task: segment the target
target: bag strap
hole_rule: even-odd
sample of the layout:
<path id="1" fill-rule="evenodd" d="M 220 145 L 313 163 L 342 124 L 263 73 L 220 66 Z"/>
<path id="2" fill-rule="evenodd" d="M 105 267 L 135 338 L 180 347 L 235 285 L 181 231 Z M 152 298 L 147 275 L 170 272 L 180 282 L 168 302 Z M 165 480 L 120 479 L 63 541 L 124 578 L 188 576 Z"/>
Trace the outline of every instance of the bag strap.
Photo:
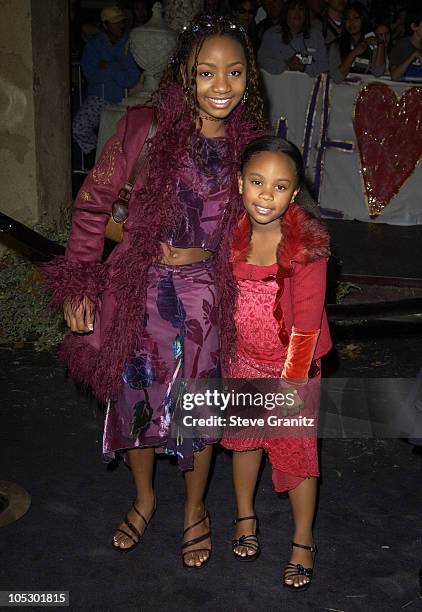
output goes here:
<path id="1" fill-rule="evenodd" d="M 136 182 L 144 163 L 147 152 L 147 147 L 146 145 L 147 141 L 155 136 L 157 129 L 157 120 L 155 111 L 153 110 L 152 120 L 149 129 L 148 133 L 130 173 L 129 177 L 124 185 L 120 190 L 118 194 L 118 200 L 124 204 L 128 205 L 131 198 L 132 192 Z"/>

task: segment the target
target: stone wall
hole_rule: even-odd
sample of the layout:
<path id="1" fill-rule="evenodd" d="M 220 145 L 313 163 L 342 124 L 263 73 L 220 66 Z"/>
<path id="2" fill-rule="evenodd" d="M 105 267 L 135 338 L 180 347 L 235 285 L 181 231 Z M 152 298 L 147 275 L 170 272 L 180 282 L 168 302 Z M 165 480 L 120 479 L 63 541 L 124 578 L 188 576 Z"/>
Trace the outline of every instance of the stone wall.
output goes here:
<path id="1" fill-rule="evenodd" d="M 63 208 L 71 204 L 69 38 L 68 0 L 0 0 L 0 210 L 25 223 L 41 220 L 60 225 Z"/>

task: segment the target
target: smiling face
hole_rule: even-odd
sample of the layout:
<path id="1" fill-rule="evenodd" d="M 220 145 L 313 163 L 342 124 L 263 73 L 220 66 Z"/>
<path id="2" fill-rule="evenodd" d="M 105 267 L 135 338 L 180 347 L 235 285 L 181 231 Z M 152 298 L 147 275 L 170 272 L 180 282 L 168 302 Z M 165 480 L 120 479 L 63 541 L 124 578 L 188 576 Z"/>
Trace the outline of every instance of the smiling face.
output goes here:
<path id="1" fill-rule="evenodd" d="M 361 19 L 358 13 L 354 9 L 350 9 L 346 11 L 344 24 L 346 31 L 352 36 L 356 36 L 360 35 L 361 31 L 362 25 Z"/>
<path id="2" fill-rule="evenodd" d="M 299 190 L 297 171 L 294 162 L 288 155 L 279 152 L 264 151 L 254 154 L 244 167 L 242 173 L 239 177 L 239 191 L 242 195 L 244 206 L 250 217 L 252 225 L 262 226 L 276 223 L 284 213 L 294 199 Z"/>
<path id="3" fill-rule="evenodd" d="M 197 59 L 196 80 L 196 91 L 197 105 L 201 115 L 218 120 L 225 120 L 242 99 L 246 88 L 247 68 L 247 61 L 241 44 L 228 36 L 211 36 L 204 41 Z M 184 77 L 186 83 L 187 76 L 192 74 L 195 58 L 195 52 L 193 51 L 188 61 L 187 72 Z"/>

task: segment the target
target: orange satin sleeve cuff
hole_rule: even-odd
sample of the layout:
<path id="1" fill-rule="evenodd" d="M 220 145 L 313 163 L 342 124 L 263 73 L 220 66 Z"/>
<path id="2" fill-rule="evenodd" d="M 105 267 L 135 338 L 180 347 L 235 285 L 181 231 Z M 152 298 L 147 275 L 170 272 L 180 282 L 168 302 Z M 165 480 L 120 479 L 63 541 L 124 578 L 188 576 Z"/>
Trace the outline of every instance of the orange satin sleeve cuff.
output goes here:
<path id="1" fill-rule="evenodd" d="M 305 331 L 292 327 L 292 331 L 289 342 L 288 351 L 286 359 L 281 376 L 285 380 L 293 384 L 306 384 L 308 379 L 308 374 L 312 359 L 314 355 L 320 331 L 321 330 L 311 331 Z"/>

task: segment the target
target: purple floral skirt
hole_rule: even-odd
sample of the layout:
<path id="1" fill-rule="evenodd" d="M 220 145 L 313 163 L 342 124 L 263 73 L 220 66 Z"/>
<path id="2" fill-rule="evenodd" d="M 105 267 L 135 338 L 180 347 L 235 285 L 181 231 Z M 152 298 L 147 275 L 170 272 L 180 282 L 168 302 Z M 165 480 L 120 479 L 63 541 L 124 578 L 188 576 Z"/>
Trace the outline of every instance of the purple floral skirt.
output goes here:
<path id="1" fill-rule="evenodd" d="M 128 359 L 123 375 L 123 385 L 117 400 L 109 403 L 105 421 L 103 441 L 103 456 L 106 461 L 113 460 L 116 452 L 136 448 L 155 447 L 158 452 L 176 456 L 181 470 L 193 469 L 193 453 L 204 449 L 206 444 L 215 443 L 216 439 L 199 438 L 180 439 L 174 436 L 171 430 L 172 418 L 177 408 L 183 381 L 189 385 L 189 379 L 217 378 L 219 351 L 216 299 L 212 259 L 195 264 L 176 266 L 156 264 L 149 270 L 145 319 L 137 343 L 135 354 Z"/>

